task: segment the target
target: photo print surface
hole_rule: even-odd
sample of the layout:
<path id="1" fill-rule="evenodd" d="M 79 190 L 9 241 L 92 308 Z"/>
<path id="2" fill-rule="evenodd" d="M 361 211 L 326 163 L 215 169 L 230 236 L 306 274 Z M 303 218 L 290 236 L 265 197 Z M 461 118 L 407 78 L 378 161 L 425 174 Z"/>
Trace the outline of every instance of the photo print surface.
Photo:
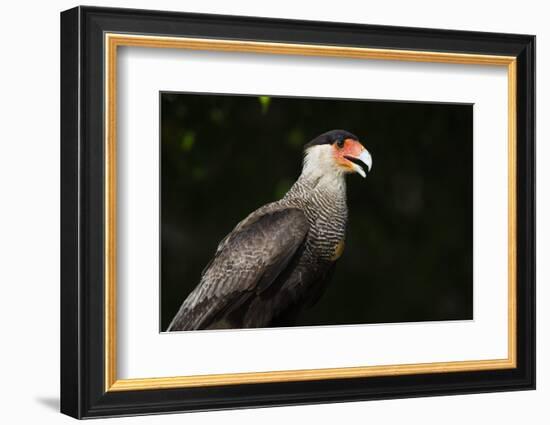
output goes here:
<path id="1" fill-rule="evenodd" d="M 160 96 L 161 218 L 160 255 L 161 331 L 175 331 L 462 320 L 473 320 L 473 105 L 456 104 L 290 97 L 162 92 Z"/>

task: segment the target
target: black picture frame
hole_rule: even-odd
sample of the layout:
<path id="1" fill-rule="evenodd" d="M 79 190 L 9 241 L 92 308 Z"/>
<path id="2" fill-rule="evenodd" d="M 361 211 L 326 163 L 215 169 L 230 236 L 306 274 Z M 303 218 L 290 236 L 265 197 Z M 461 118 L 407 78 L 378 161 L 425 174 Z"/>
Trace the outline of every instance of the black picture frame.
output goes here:
<path id="1" fill-rule="evenodd" d="M 61 412 L 76 418 L 83 418 L 282 405 L 288 405 L 535 389 L 535 37 L 530 35 L 505 34 L 305 21 L 89 7 L 77 7 L 61 13 Z M 512 369 L 286 382 L 130 391 L 105 392 L 104 291 L 104 197 L 105 183 L 104 144 L 104 36 L 106 32 L 290 43 L 515 56 L 517 60 L 517 366 Z"/>

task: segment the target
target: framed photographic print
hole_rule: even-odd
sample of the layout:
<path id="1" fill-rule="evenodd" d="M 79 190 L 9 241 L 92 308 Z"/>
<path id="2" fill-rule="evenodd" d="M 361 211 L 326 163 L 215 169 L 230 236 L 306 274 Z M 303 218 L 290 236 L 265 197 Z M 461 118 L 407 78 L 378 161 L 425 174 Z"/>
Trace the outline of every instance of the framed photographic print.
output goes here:
<path id="1" fill-rule="evenodd" d="M 86 7 L 78 7 L 61 13 L 61 192 L 62 196 L 61 361 L 61 412 L 79 418 L 529 389 L 535 388 L 534 89 L 535 36 Z"/>

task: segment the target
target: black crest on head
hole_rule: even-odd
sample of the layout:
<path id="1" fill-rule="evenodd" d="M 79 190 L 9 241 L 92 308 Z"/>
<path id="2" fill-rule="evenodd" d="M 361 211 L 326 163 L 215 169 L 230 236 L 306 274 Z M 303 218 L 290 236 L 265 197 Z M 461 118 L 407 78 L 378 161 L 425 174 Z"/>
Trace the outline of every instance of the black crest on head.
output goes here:
<path id="1" fill-rule="evenodd" d="M 353 134 L 345 130 L 331 130 L 320 135 L 315 138 L 309 142 L 304 146 L 304 151 L 313 146 L 327 144 L 332 144 L 340 140 L 350 139 L 357 140 L 359 139 Z"/>

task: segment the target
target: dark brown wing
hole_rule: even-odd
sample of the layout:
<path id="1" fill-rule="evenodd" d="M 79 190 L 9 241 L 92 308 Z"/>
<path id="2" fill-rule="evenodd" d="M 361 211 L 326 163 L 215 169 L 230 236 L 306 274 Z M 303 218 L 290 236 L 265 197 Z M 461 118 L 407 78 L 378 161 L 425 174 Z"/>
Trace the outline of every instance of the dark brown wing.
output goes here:
<path id="1" fill-rule="evenodd" d="M 223 314 L 227 314 L 243 303 L 253 292 L 267 288 L 287 266 L 304 240 L 309 228 L 307 220 L 301 209 L 287 208 L 264 214 L 249 224 L 239 226 L 221 242 L 214 258 L 203 272 L 200 283 L 185 300 L 168 328 L 169 331 L 203 329 L 207 328 Z"/>
<path id="2" fill-rule="evenodd" d="M 327 288 L 333 277 L 336 264 L 335 260 L 328 268 L 310 287 L 308 292 L 305 296 L 305 302 L 303 307 L 310 308 L 317 304 L 326 291 Z"/>

